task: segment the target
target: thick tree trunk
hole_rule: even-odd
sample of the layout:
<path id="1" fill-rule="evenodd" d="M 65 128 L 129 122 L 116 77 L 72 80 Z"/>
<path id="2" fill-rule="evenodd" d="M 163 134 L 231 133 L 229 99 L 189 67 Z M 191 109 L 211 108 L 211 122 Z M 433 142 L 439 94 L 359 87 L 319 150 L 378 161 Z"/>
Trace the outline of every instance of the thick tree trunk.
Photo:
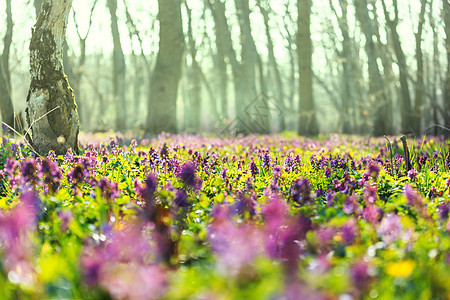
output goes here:
<path id="1" fill-rule="evenodd" d="M 182 26 L 181 11 L 181 0 L 158 0 L 159 8 L 160 35 L 159 48 L 155 67 L 153 71 L 150 86 L 149 102 L 147 123 L 147 127 L 150 132 L 156 134 L 163 132 L 177 133 L 177 121 L 176 106 L 179 82 L 180 80 L 182 63 L 184 48 L 184 38 Z"/>
<path id="2" fill-rule="evenodd" d="M 59 154 L 63 154 L 71 147 L 75 152 L 79 152 L 78 144 L 79 122 L 74 95 L 63 69 L 63 44 L 72 2 L 71 0 L 45 0 L 33 31 L 30 46 L 31 83 L 27 99 L 27 120 L 31 127 L 31 143 L 35 150 L 41 154 L 45 154 L 52 150 Z"/>
<path id="3" fill-rule="evenodd" d="M 6 0 L 6 7 L 7 23 L 6 32 L 4 38 L 4 43 L 3 52 L 0 57 L 0 107 L 2 119 L 3 122 L 14 128 L 14 110 L 11 97 L 11 85 L 9 65 L 9 57 L 10 49 L 12 41 L 13 29 L 13 25 L 11 5 L 11 0 Z"/>
<path id="4" fill-rule="evenodd" d="M 117 0 L 108 0 L 107 3 L 110 12 L 111 18 L 111 29 L 113 40 L 114 47 L 113 50 L 113 88 L 114 100 L 116 115 L 116 129 L 121 130 L 126 129 L 126 120 L 127 112 L 125 100 L 125 85 L 126 69 L 125 60 L 122 48 L 120 39 L 120 35 L 118 27 L 118 21 L 116 13 L 117 7 Z"/>
<path id="5" fill-rule="evenodd" d="M 298 12 L 298 36 L 297 38 L 298 44 L 299 74 L 299 98 L 300 102 L 299 109 L 299 120 L 298 133 L 302 135 L 315 135 L 319 132 L 314 104 L 313 91 L 313 84 L 312 55 L 313 51 L 310 27 L 312 0 L 298 0 L 297 4 Z"/>

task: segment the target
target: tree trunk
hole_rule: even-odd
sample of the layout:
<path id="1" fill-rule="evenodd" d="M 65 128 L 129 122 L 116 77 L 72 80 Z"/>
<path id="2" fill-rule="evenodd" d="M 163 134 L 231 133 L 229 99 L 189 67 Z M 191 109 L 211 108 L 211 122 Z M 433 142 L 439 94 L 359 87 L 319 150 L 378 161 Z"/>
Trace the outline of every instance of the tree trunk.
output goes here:
<path id="1" fill-rule="evenodd" d="M 0 57 L 0 106 L 2 121 L 7 124 L 13 128 L 15 127 L 14 120 L 14 108 L 12 103 L 11 94 L 11 85 L 9 65 L 9 59 L 10 49 L 12 41 L 13 29 L 13 25 L 11 5 L 11 0 L 6 0 L 6 5 L 7 25 L 6 32 L 4 38 L 4 43 L 3 52 Z"/>
<path id="2" fill-rule="evenodd" d="M 118 21 L 116 13 L 117 7 L 117 0 L 107 0 L 107 4 L 110 12 L 111 18 L 111 29 L 113 40 L 114 47 L 113 50 L 113 89 L 114 101 L 116 113 L 116 129 L 121 130 L 126 129 L 126 119 L 127 115 L 126 111 L 125 94 L 125 86 L 126 68 L 124 55 L 122 49 L 120 38 L 120 35 L 118 27 Z"/>
<path id="3" fill-rule="evenodd" d="M 27 120 L 31 127 L 31 144 L 38 153 L 45 154 L 52 150 L 59 154 L 63 154 L 71 147 L 77 154 L 79 150 L 78 145 L 79 121 L 74 95 L 63 69 L 63 44 L 72 2 L 71 0 L 45 0 L 33 31 L 30 46 L 31 83 L 27 99 Z"/>
<path id="4" fill-rule="evenodd" d="M 300 102 L 299 107 L 299 120 L 298 133 L 302 135 L 315 135 L 319 132 L 314 104 L 313 91 L 313 84 L 312 55 L 313 51 L 312 44 L 310 26 L 312 0 L 298 0 L 297 4 L 298 12 L 298 18 L 297 23 L 298 27 L 297 48 L 299 63 L 299 98 Z"/>
<path id="5" fill-rule="evenodd" d="M 417 70 L 416 76 L 415 99 L 415 108 L 413 125 L 413 129 L 416 134 L 421 134 L 422 116 L 424 111 L 423 106 L 423 97 L 425 88 L 424 79 L 424 65 L 423 61 L 422 40 L 423 27 L 425 19 L 425 12 L 427 4 L 427 0 L 421 0 L 421 9 L 419 15 L 419 22 L 417 31 L 415 35 L 415 40 L 416 44 L 415 51 Z"/>
<path id="6" fill-rule="evenodd" d="M 264 134 L 269 132 L 270 123 L 269 125 L 270 111 L 265 98 L 257 99 L 258 95 L 256 84 L 257 80 L 256 72 L 258 67 L 259 55 L 256 48 L 251 29 L 250 16 L 249 0 L 235 0 L 235 4 L 237 13 L 240 30 L 241 54 L 241 58 L 240 67 L 242 76 L 241 83 L 243 86 L 243 96 L 239 112 L 239 120 L 245 121 L 245 125 L 251 133 L 255 133 Z"/>
<path id="7" fill-rule="evenodd" d="M 337 20 L 343 38 L 342 43 L 342 51 L 337 50 L 338 54 L 342 63 L 342 74 L 343 72 L 342 81 L 343 90 L 342 97 L 342 111 L 341 115 L 342 123 L 342 133 L 347 134 L 354 133 L 353 126 L 355 123 L 355 99 L 354 94 L 355 87 L 354 64 L 355 57 L 352 53 L 352 40 L 350 37 L 348 25 L 348 5 L 347 0 L 340 0 L 339 2 L 342 14 L 339 16 L 333 4 L 333 0 L 329 0 L 329 4 Z"/>
<path id="8" fill-rule="evenodd" d="M 449 0 L 443 0 L 443 15 L 445 22 L 446 47 L 447 61 L 447 67 L 445 80 L 444 93 L 444 108 L 446 112 L 445 119 L 446 128 L 450 128 L 450 4 Z"/>
<path id="9" fill-rule="evenodd" d="M 185 7 L 187 12 L 188 20 L 188 39 L 189 51 L 191 58 L 191 66 L 188 66 L 188 72 L 191 76 L 188 76 L 188 83 L 190 99 L 190 109 L 191 113 L 189 117 L 188 129 L 193 129 L 194 132 L 199 132 L 201 125 L 201 99 L 201 79 L 199 73 L 200 66 L 198 65 L 197 56 L 197 48 L 192 26 L 192 11 L 186 2 Z"/>
<path id="10" fill-rule="evenodd" d="M 370 105 L 373 109 L 374 113 L 374 121 L 372 134 L 379 136 L 392 133 L 392 128 L 391 119 L 389 116 L 389 110 L 390 102 L 386 97 L 383 87 L 383 82 L 377 61 L 378 57 L 376 46 L 373 40 L 374 32 L 372 21 L 369 16 L 367 4 L 367 0 L 355 0 L 356 14 L 360 24 L 366 40 L 365 47 L 368 59 L 369 87 L 369 99 Z"/>
<path id="11" fill-rule="evenodd" d="M 177 133 L 177 121 L 176 106 L 179 82 L 180 80 L 182 63 L 184 48 L 184 38 L 182 26 L 181 11 L 181 4 L 180 0 L 158 0 L 159 8 L 160 35 L 159 48 L 155 67 L 153 71 L 150 86 L 149 102 L 147 122 L 147 129 L 152 133 L 157 134 L 163 131 Z"/>
<path id="12" fill-rule="evenodd" d="M 279 117 L 279 131 L 285 131 L 286 129 L 285 118 L 284 114 L 285 110 L 285 105 L 284 100 L 285 96 L 283 83 L 281 75 L 277 61 L 275 57 L 273 40 L 271 34 L 269 22 L 269 11 L 262 5 L 261 0 L 258 0 L 258 5 L 264 20 L 265 30 L 267 40 L 268 56 L 269 64 L 273 72 L 274 80 L 275 84 L 272 85 L 274 90 L 276 91 L 277 101 L 276 101 L 282 113 Z M 265 2 L 268 4 L 268 1 Z"/>
<path id="13" fill-rule="evenodd" d="M 397 0 L 393 0 L 394 12 L 394 19 L 391 19 L 386 7 L 385 0 L 382 0 L 382 4 L 385 17 L 388 26 L 390 31 L 395 54 L 397 59 L 397 63 L 399 68 L 399 74 L 401 93 L 401 107 L 400 111 L 401 117 L 401 128 L 403 133 L 409 133 L 413 132 L 413 113 L 411 103 L 411 98 L 409 89 L 408 78 L 408 73 L 407 68 L 406 57 L 403 50 L 397 28 L 399 20 L 398 5 Z"/>

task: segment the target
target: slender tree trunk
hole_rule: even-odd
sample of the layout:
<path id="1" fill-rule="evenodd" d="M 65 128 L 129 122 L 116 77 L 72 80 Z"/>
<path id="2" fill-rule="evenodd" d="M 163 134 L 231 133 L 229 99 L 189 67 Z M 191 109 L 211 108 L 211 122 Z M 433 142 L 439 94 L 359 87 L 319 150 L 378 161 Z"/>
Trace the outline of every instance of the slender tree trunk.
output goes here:
<path id="1" fill-rule="evenodd" d="M 201 101 L 202 103 L 201 94 L 201 79 L 199 73 L 200 66 L 198 65 L 197 56 L 197 48 L 193 32 L 192 23 L 192 11 L 186 2 L 185 5 L 188 18 L 188 39 L 189 51 L 191 58 L 191 66 L 188 66 L 190 75 L 188 78 L 188 84 L 190 91 L 190 96 L 192 100 L 190 104 L 191 106 L 191 112 L 189 126 L 196 132 L 200 131 L 201 123 Z"/>
<path id="2" fill-rule="evenodd" d="M 274 80 L 276 84 L 273 85 L 276 92 L 277 99 L 277 103 L 282 113 L 279 117 L 279 131 L 285 131 L 286 127 L 284 113 L 286 109 L 285 108 L 284 100 L 285 96 L 283 83 L 281 75 L 277 61 L 275 57 L 274 49 L 274 45 L 270 29 L 269 20 L 269 13 L 267 9 L 261 4 L 261 0 L 258 0 L 258 5 L 260 9 L 264 21 L 266 37 L 267 39 L 268 57 L 270 68 L 273 70 Z"/>
<path id="3" fill-rule="evenodd" d="M 397 63 L 399 68 L 399 75 L 401 91 L 401 111 L 400 109 L 401 117 L 401 128 L 403 133 L 409 133 L 413 132 L 413 113 L 412 109 L 410 92 L 409 90 L 407 65 L 406 61 L 406 57 L 403 50 L 397 28 L 399 20 L 398 5 L 397 0 L 393 0 L 394 12 L 394 19 L 391 19 L 384 0 L 381 1 L 385 17 L 387 23 L 390 30 L 393 45 L 395 54 L 397 59 Z"/>
<path id="4" fill-rule="evenodd" d="M 447 67 L 445 80 L 444 91 L 444 108 L 446 112 L 446 115 L 444 115 L 446 127 L 450 129 L 450 4 L 449 0 L 443 0 L 443 15 L 445 22 L 446 47 L 447 61 Z"/>
<path id="5" fill-rule="evenodd" d="M 125 85 L 126 69 L 125 60 L 122 48 L 120 39 L 120 35 L 118 27 L 118 21 L 116 13 L 117 7 L 117 0 L 107 0 L 107 2 L 111 17 L 111 29 L 113 40 L 114 47 L 113 50 L 113 87 L 114 101 L 116 113 L 116 127 L 118 130 L 122 130 L 126 128 L 126 122 L 127 112 L 125 100 Z"/>
<path id="6" fill-rule="evenodd" d="M 252 33 L 250 19 L 250 15 L 249 0 L 235 0 L 235 4 L 237 12 L 240 29 L 241 53 L 241 64 L 240 66 L 242 74 L 243 93 L 243 105 L 245 105 L 244 110 L 240 112 L 242 120 L 247 120 L 246 125 L 251 132 L 263 134 L 269 132 L 270 124 L 269 125 L 270 111 L 264 97 L 257 100 L 257 102 L 253 102 L 258 96 L 256 82 L 257 84 L 257 71 L 259 67 L 259 79 L 263 80 L 262 68 L 259 55 L 256 48 Z"/>
<path id="7" fill-rule="evenodd" d="M 335 8 L 332 0 L 329 0 L 330 7 L 335 15 L 343 37 L 342 44 L 342 51 L 338 51 L 338 56 L 340 56 L 342 63 L 342 69 L 343 73 L 342 80 L 343 89 L 342 100 L 343 107 L 341 116 L 342 120 L 342 132 L 346 134 L 354 133 L 353 126 L 355 123 L 355 99 L 354 95 L 355 85 L 354 79 L 355 79 L 353 67 L 355 58 L 352 53 L 352 39 L 350 38 L 348 24 L 348 5 L 347 0 L 340 0 L 339 2 L 342 14 L 339 16 Z"/>
<path id="8" fill-rule="evenodd" d="M 368 12 L 367 0 L 355 0 L 356 14 L 360 24 L 366 40 L 365 47 L 368 59 L 369 87 L 369 103 L 373 110 L 373 111 L 368 112 L 374 115 L 373 133 L 375 136 L 379 136 L 392 133 L 392 128 L 391 119 L 389 116 L 389 110 L 390 102 L 386 97 L 383 87 L 383 82 L 377 61 L 378 57 L 377 53 L 376 46 L 373 40 L 374 34 L 373 24 Z"/>
<path id="9" fill-rule="evenodd" d="M 79 122 L 74 95 L 63 69 L 63 44 L 72 2 L 71 0 L 45 0 L 33 31 L 30 46 L 31 83 L 27 99 L 27 120 L 31 127 L 31 142 L 35 150 L 41 154 L 45 154 L 52 150 L 59 154 L 64 154 L 70 147 L 77 153 L 79 152 L 78 143 Z"/>
<path id="10" fill-rule="evenodd" d="M 421 9 L 419 15 L 419 20 L 417 32 L 415 34 L 415 51 L 417 70 L 416 76 L 415 99 L 415 108 L 413 125 L 415 134 L 421 134 L 422 116 L 424 111 L 423 106 L 423 97 L 425 88 L 424 79 L 424 65 L 423 61 L 422 40 L 423 27 L 425 20 L 425 13 L 427 4 L 427 0 L 421 0 Z"/>
<path id="11" fill-rule="evenodd" d="M 177 121 L 176 106 L 179 82 L 180 81 L 184 47 L 184 38 L 182 26 L 181 11 L 181 0 L 158 0 L 159 8 L 160 35 L 159 48 L 155 67 L 151 77 L 150 88 L 147 127 L 150 132 L 156 134 L 164 131 L 173 133 L 177 132 Z"/>
<path id="12" fill-rule="evenodd" d="M 3 51 L 0 57 L 0 107 L 2 119 L 3 122 L 14 128 L 15 127 L 14 120 L 14 108 L 12 103 L 11 94 L 11 85 L 9 65 L 9 59 L 10 49 L 12 41 L 13 29 L 13 22 L 12 17 L 11 0 L 6 0 L 6 16 L 7 14 L 6 23 L 7 21 L 6 32 L 4 38 L 4 44 Z"/>
<path id="13" fill-rule="evenodd" d="M 207 4 L 211 10 L 214 19 L 216 36 L 216 44 L 219 52 L 223 50 L 225 56 L 228 60 L 232 70 L 234 89 L 234 105 L 235 117 L 238 118 L 238 128 L 244 126 L 240 117 L 245 107 L 245 97 L 243 91 L 243 73 L 242 75 L 240 64 L 233 46 L 231 35 L 226 16 L 226 12 L 225 3 L 220 0 L 216 0 L 214 1 L 208 0 Z M 226 67 L 220 72 L 225 72 L 224 75 L 226 74 Z"/>
<path id="14" fill-rule="evenodd" d="M 312 3 L 311 0 L 298 0 L 297 4 L 298 12 L 298 19 L 297 23 L 298 27 L 298 37 L 297 42 L 299 65 L 299 97 L 300 102 L 299 109 L 300 111 L 298 132 L 302 135 L 315 135 L 319 132 L 314 104 L 313 91 L 313 84 L 312 55 L 313 51 L 310 28 L 311 8 Z"/>

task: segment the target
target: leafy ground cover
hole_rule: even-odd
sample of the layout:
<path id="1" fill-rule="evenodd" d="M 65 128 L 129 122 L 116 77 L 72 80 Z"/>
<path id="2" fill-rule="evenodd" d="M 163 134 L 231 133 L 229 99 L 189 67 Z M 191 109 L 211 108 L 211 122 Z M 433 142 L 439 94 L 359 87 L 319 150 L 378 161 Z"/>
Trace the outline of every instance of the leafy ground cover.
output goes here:
<path id="1" fill-rule="evenodd" d="M 449 141 L 435 139 L 409 140 L 410 171 L 407 165 L 404 149 L 398 140 L 370 139 L 334 136 L 313 140 L 290 135 L 241 137 L 229 139 L 162 135 L 156 139 L 125 142 L 118 137 L 101 144 L 93 135 L 80 156 L 69 151 L 65 156 L 34 157 L 28 148 L 4 137 L 0 153 L 0 292 L 2 299 L 331 299 L 450 299 L 450 172 Z"/>

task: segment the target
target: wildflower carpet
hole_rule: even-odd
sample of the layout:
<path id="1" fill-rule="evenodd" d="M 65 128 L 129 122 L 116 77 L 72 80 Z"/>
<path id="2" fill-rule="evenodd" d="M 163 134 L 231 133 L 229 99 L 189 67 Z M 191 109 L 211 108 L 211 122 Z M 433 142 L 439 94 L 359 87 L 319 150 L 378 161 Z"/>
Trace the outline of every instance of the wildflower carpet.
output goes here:
<path id="1" fill-rule="evenodd" d="M 397 139 L 385 140 L 335 136 L 313 140 L 294 136 L 255 136 L 221 139 L 196 136 L 162 135 L 156 139 L 125 142 L 117 137 L 106 144 L 92 140 L 78 156 L 70 151 L 64 156 L 35 157 L 28 148 L 4 137 L 0 154 L 0 299 L 367 299 L 450 299 L 450 196 L 450 166 L 449 141 L 434 139 L 408 140 L 409 154 Z"/>

